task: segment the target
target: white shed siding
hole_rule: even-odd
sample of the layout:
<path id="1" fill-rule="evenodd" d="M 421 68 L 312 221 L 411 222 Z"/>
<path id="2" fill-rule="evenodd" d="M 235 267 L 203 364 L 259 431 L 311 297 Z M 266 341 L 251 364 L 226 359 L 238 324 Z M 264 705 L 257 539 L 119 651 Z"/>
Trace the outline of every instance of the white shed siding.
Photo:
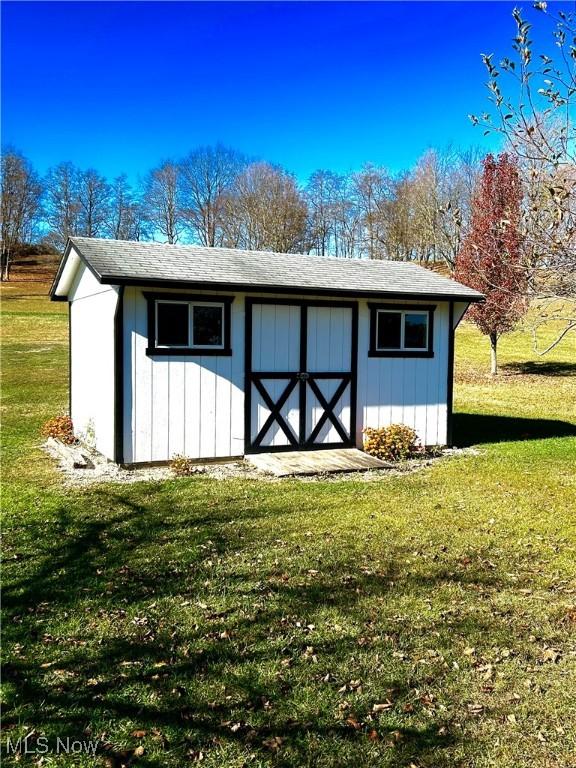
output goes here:
<path id="1" fill-rule="evenodd" d="M 244 352 L 245 293 L 235 292 L 231 310 L 231 338 L 232 356 L 147 356 L 147 303 L 140 288 L 126 287 L 124 297 L 124 461 L 129 462 L 165 461 L 178 453 L 194 458 L 215 458 L 242 455 L 244 451 Z M 377 427 L 402 422 L 414 428 L 425 445 L 446 443 L 448 339 L 448 302 L 435 302 L 434 325 L 434 358 L 369 358 L 370 314 L 367 301 L 359 300 L 357 416 L 357 444 L 362 446 L 362 429 L 367 426 Z M 264 323 L 254 322 L 255 327 L 271 331 L 253 339 L 253 370 L 299 370 L 298 345 L 292 346 L 280 332 L 280 327 L 290 327 L 298 338 L 299 312 L 289 305 L 256 305 L 253 313 L 267 313 Z M 328 340 L 321 335 L 326 310 L 314 311 L 309 316 L 309 365 L 318 370 L 340 370 L 346 347 L 338 333 Z M 296 426 L 298 401 L 293 395 L 283 410 L 285 418 Z M 261 409 L 257 421 L 262 427 L 269 413 L 264 403 L 253 397 L 253 408 Z M 278 431 L 272 443 L 281 446 L 286 442 L 284 434 Z M 350 406 L 344 398 L 335 410 L 339 412 Z M 327 436 L 331 429 L 329 424 L 324 426 Z M 319 341 L 310 345 L 312 335 Z"/>
<path id="2" fill-rule="evenodd" d="M 93 442 L 97 450 L 108 458 L 114 459 L 114 318 L 118 297 L 117 288 L 101 285 L 85 266 L 81 264 L 69 292 L 71 331 L 71 414 L 76 434 Z"/>
<path id="3" fill-rule="evenodd" d="M 369 346 L 370 314 L 367 302 L 361 301 L 359 305 L 358 386 L 357 425 L 357 444 L 362 445 L 362 430 L 366 427 L 383 427 L 397 422 L 413 427 L 424 445 L 446 444 L 447 406 L 448 324 L 448 302 L 437 302 L 434 314 L 434 329 L 433 334 L 434 358 L 368 358 L 367 353 Z M 425 305 L 431 302 L 420 302 Z"/>
<path id="4" fill-rule="evenodd" d="M 179 453 L 194 458 L 212 458 L 242 455 L 244 451 L 244 364 L 244 317 L 243 304 L 236 299 L 232 306 L 231 338 L 234 356 L 147 357 L 147 303 L 140 289 L 127 286 L 124 297 L 124 462 L 164 461 Z"/>

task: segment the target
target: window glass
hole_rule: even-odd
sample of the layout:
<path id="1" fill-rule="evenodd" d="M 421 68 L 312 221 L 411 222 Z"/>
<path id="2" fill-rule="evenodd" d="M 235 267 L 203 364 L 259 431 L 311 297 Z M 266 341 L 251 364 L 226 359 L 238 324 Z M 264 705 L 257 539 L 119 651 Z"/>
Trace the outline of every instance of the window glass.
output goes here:
<path id="1" fill-rule="evenodd" d="M 219 306 L 194 305 L 193 310 L 193 346 L 223 346 L 223 308 Z"/>
<path id="2" fill-rule="evenodd" d="M 189 342 L 189 307 L 187 303 L 164 302 L 158 302 L 156 306 L 157 308 L 157 340 L 156 342 L 158 346 L 188 346 Z"/>
<path id="3" fill-rule="evenodd" d="M 404 314 L 404 347 L 407 349 L 427 349 L 427 315 L 423 314 L 409 313 Z"/>
<path id="4" fill-rule="evenodd" d="M 398 312 L 379 311 L 377 319 L 377 349 L 400 349 L 401 343 L 401 322 L 402 314 Z"/>

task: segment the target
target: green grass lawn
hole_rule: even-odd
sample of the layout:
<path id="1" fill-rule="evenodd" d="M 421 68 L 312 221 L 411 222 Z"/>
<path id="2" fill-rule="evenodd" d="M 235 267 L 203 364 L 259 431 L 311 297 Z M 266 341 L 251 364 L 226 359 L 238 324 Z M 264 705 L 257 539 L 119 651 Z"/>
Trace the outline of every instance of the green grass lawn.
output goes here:
<path id="1" fill-rule="evenodd" d="M 365 766 L 576 767 L 576 352 L 571 338 L 541 362 L 534 361 L 528 334 L 520 331 L 501 340 L 502 375 L 494 382 L 486 373 L 489 343 L 467 324 L 457 332 L 456 435 L 462 445 L 478 444 L 479 453 L 445 459 L 421 471 L 375 482 L 221 481 L 198 477 L 167 482 L 95 486 L 85 490 L 67 490 L 40 446 L 39 427 L 47 418 L 64 410 L 67 399 L 67 312 L 37 293 L 46 286 L 14 283 L 5 293 L 3 371 L 4 741 L 31 733 L 30 746 L 40 737 L 94 739 L 100 742 L 97 758 L 52 754 L 4 757 L 6 764 L 181 766 L 198 761 L 204 766 Z"/>

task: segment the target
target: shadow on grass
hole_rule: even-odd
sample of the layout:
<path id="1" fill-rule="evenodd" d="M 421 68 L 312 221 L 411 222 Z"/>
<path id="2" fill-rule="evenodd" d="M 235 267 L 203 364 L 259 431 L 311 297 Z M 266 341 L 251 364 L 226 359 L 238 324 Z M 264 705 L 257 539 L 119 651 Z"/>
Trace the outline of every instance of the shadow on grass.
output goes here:
<path id="1" fill-rule="evenodd" d="M 518 374 L 539 375 L 555 377 L 572 376 L 576 376 L 576 363 L 547 361 L 526 361 L 507 363 L 501 365 L 502 371 L 507 373 Z"/>
<path id="2" fill-rule="evenodd" d="M 510 417 L 495 415 L 460 413 L 454 413 L 453 430 L 454 444 L 459 447 L 464 447 L 486 443 L 508 442 L 572 436 L 576 435 L 576 425 L 561 420 L 534 419 Z"/>
<path id="3" fill-rule="evenodd" d="M 304 550 L 302 537 L 280 541 L 272 527 L 268 543 L 256 521 L 291 514 L 293 501 L 279 491 L 264 502 L 255 483 L 245 492 L 214 491 L 220 484 L 193 483 L 160 489 L 97 490 L 69 501 L 43 541 L 43 525 L 21 532 L 35 560 L 17 556 L 4 591 L 4 640 L 11 646 L 3 676 L 16 692 L 4 715 L 5 728 L 22 725 L 49 736 L 97 737 L 105 730 L 114 750 L 139 743 L 131 734 L 135 728 L 145 731 L 148 755 L 137 763 L 152 766 L 182 765 L 194 754 L 205 753 L 211 766 L 255 754 L 259 765 L 404 766 L 410 763 L 450 765 L 450 755 L 442 756 L 460 737 L 448 725 L 442 709 L 424 710 L 417 697 L 431 685 L 431 665 L 418 670 L 410 658 L 414 638 L 420 631 L 427 638 L 447 633 L 446 646 L 450 650 L 454 634 L 473 638 L 488 632 L 504 641 L 507 629 L 479 617 L 461 617 L 457 610 L 412 628 L 393 606 L 409 597 L 418 601 L 443 588 L 502 589 L 505 582 L 479 561 L 462 568 L 449 557 L 425 564 L 418 573 L 405 566 L 407 553 L 390 545 L 384 559 L 372 568 L 352 542 L 334 555 L 331 534 L 318 535 Z M 372 705 L 390 695 L 394 702 L 392 712 L 374 716 Z M 371 697 L 346 686 L 355 677 L 363 678 Z M 439 686 L 446 673 L 444 659 L 438 665 Z M 278 558 L 266 560 L 267 550 L 276 548 Z M 317 512 L 313 498 L 306 500 L 311 515 Z"/>

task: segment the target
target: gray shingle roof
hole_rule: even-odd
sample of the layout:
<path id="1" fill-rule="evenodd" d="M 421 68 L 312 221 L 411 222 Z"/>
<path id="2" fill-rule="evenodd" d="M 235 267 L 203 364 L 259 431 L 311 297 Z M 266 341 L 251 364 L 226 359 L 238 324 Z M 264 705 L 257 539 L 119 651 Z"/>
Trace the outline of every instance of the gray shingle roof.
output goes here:
<path id="1" fill-rule="evenodd" d="M 251 251 L 236 249 L 111 240 L 73 237 L 71 243 L 101 282 L 120 284 L 125 283 L 181 283 L 196 286 L 233 287 L 249 290 L 290 290 L 328 294 L 332 292 L 374 296 L 389 294 L 416 296 L 456 298 L 473 301 L 481 300 L 482 294 L 429 270 L 411 263 L 383 260 L 324 258 L 307 255 Z"/>

